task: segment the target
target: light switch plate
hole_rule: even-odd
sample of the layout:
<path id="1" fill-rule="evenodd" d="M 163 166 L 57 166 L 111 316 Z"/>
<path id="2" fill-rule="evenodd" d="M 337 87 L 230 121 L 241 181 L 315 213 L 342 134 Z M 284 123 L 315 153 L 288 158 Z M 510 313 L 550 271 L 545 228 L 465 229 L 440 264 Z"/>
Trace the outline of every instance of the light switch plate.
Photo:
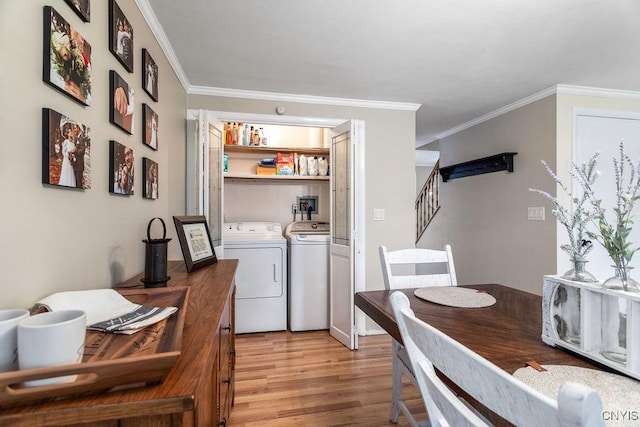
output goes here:
<path id="1" fill-rule="evenodd" d="M 373 217 L 374 221 L 384 221 L 385 219 L 385 210 L 383 209 L 376 208 L 375 210 L 374 208 Z"/>
<path id="2" fill-rule="evenodd" d="M 527 219 L 531 221 L 544 221 L 545 219 L 545 207 L 528 207 L 528 215 Z"/>

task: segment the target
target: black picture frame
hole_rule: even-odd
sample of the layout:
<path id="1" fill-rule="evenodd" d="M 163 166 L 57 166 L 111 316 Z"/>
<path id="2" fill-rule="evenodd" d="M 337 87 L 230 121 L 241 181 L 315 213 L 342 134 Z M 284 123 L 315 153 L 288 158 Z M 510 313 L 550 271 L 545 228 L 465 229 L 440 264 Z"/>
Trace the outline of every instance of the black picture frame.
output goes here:
<path id="1" fill-rule="evenodd" d="M 158 199 L 159 190 L 158 187 L 158 163 L 148 158 L 144 157 L 142 160 L 143 168 L 143 179 L 142 194 L 143 198 L 154 200 Z"/>
<path id="2" fill-rule="evenodd" d="M 133 27 L 120 8 L 115 0 L 109 0 L 109 49 L 112 53 L 130 74 L 134 71 L 134 32 Z"/>
<path id="3" fill-rule="evenodd" d="M 174 223 L 176 228 L 187 271 L 188 273 L 206 266 L 218 262 L 212 242 L 205 216 L 173 216 Z"/>
<path id="4" fill-rule="evenodd" d="M 147 49 L 143 48 L 142 51 L 142 88 L 154 101 L 158 102 L 158 74 L 159 72 L 158 67 Z"/>
<path id="5" fill-rule="evenodd" d="M 134 115 L 135 111 L 134 94 L 134 90 L 115 70 L 110 70 L 109 80 L 110 88 L 110 94 L 109 103 L 110 101 L 109 118 L 110 122 L 124 131 L 129 134 L 134 134 Z"/>
<path id="6" fill-rule="evenodd" d="M 44 6 L 43 11 L 43 81 L 82 105 L 91 106 L 91 94 L 92 90 L 91 75 L 91 46 L 80 33 L 76 30 L 51 6 Z"/>
<path id="7" fill-rule="evenodd" d="M 109 192 L 113 194 L 124 195 L 130 196 L 134 194 L 135 160 L 133 149 L 111 139 L 109 146 Z"/>
<path id="8" fill-rule="evenodd" d="M 79 17 L 85 22 L 90 22 L 90 0 L 65 0 L 66 2 Z"/>
<path id="9" fill-rule="evenodd" d="M 86 189 L 91 189 L 91 171 L 90 167 L 91 139 L 90 128 L 52 109 L 42 108 L 42 139 L 43 143 L 42 160 L 42 184 L 69 188 Z"/>
<path id="10" fill-rule="evenodd" d="M 158 127 L 159 121 L 157 113 L 147 104 L 143 104 L 142 115 L 142 141 L 144 145 L 154 150 L 158 150 Z"/>

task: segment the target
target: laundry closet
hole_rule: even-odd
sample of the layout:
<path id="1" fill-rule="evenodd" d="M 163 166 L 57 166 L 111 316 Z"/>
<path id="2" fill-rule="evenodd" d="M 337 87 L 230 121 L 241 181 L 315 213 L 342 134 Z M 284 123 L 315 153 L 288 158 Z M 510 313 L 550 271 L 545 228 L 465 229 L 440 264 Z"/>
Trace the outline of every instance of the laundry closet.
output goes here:
<path id="1" fill-rule="evenodd" d="M 330 172 L 329 157 L 330 131 L 323 128 L 277 125 L 257 123 L 225 122 L 223 132 L 223 227 L 224 257 L 240 259 L 236 280 L 236 333 L 246 333 L 285 330 L 299 331 L 306 330 L 329 329 L 329 223 L 330 207 L 329 192 Z"/>
<path id="2" fill-rule="evenodd" d="M 213 245 L 219 258 L 236 258 L 240 260 L 236 276 L 236 333 L 272 331 L 329 329 L 331 335 L 350 349 L 357 348 L 357 328 L 353 300 L 356 284 L 361 283 L 364 276 L 364 232 L 364 122 L 356 119 L 314 118 L 189 110 L 187 121 L 186 210 L 188 215 L 203 215 L 208 221 Z M 316 159 L 313 165 L 307 164 L 306 176 L 300 165 L 302 157 Z M 254 138 L 244 138 L 245 124 L 254 127 Z M 242 121 L 243 135 L 227 136 L 230 129 L 239 129 Z"/>

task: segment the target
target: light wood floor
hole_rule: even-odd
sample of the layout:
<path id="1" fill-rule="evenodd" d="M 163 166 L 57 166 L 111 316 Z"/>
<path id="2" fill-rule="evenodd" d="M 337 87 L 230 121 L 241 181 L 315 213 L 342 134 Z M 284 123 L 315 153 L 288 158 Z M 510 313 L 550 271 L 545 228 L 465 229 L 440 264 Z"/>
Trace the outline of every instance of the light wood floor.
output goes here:
<path id="1" fill-rule="evenodd" d="M 236 341 L 235 404 L 231 411 L 228 425 L 233 427 L 250 426 L 365 426 L 370 427 L 395 425 L 389 421 L 388 415 L 391 392 L 391 338 L 387 335 L 360 337 L 358 351 L 350 351 L 331 337 L 327 331 L 293 333 L 283 332 L 238 335 Z M 408 405 L 422 420 L 427 418 L 418 391 L 405 377 L 403 393 Z M 397 425 L 404 426 L 410 425 L 402 414 Z"/>

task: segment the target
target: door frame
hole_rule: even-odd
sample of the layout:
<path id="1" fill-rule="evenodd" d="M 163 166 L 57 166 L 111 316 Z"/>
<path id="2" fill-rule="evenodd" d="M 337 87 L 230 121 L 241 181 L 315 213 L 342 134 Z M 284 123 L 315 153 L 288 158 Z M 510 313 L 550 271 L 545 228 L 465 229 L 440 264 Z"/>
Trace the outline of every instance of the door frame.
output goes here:
<path id="1" fill-rule="evenodd" d="M 354 224 L 356 231 L 356 236 L 354 240 L 355 247 L 354 274 L 354 292 L 365 290 L 366 254 L 365 247 L 366 231 L 365 162 L 364 158 L 365 150 L 364 144 L 357 144 L 356 149 L 356 158 L 354 174 L 355 184 L 360 191 L 356 194 L 357 209 L 354 206 Z M 200 111 L 205 110 L 207 122 L 214 120 L 225 122 L 259 122 L 265 124 L 333 128 L 352 119 L 353 118 L 327 118 L 264 114 L 200 109 L 187 109 L 187 120 L 194 120 L 198 118 Z M 355 326 L 358 336 L 365 328 L 366 316 L 354 306 Z M 366 122 L 361 120 L 364 128 L 363 135 L 366 131 Z M 187 177 L 187 188 L 189 188 L 189 177 Z M 224 178 L 221 185 L 224 189 Z M 220 246 L 224 246 L 223 240 Z M 187 147 L 188 152 L 191 147 Z"/>

